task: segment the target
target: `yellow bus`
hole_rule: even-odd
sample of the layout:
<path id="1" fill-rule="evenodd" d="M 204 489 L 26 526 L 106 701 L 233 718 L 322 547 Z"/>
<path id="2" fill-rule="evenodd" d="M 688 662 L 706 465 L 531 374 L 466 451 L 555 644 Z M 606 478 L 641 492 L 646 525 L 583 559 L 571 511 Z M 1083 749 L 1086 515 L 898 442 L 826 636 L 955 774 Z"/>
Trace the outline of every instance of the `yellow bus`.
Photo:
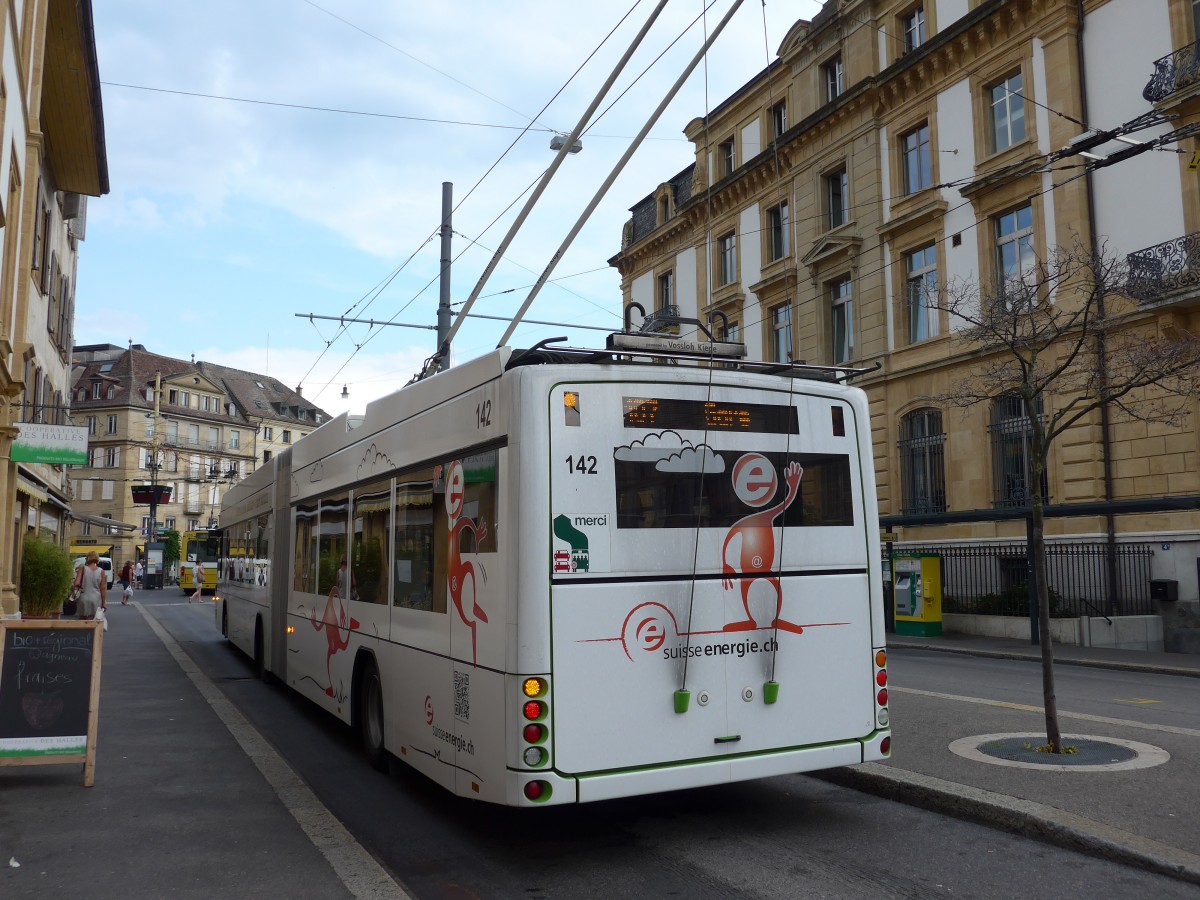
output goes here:
<path id="1" fill-rule="evenodd" d="M 197 530 L 182 533 L 180 541 L 181 560 L 180 565 L 179 586 L 184 594 L 191 594 L 196 590 L 193 581 L 193 569 L 196 561 L 204 564 L 204 582 L 202 586 L 203 593 L 211 594 L 215 593 L 217 581 L 217 571 L 219 563 L 220 531 Z"/>

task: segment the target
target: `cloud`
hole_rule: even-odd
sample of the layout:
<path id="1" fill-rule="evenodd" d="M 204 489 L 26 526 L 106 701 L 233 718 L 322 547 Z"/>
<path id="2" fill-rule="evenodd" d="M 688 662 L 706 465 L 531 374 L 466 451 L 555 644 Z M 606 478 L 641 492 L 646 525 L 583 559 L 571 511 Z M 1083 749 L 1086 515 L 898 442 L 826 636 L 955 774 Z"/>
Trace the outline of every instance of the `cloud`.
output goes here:
<path id="1" fill-rule="evenodd" d="M 664 460 L 656 463 L 656 471 L 674 473 L 693 473 L 720 474 L 725 471 L 724 459 L 704 443 L 697 446 L 686 448 Z"/>

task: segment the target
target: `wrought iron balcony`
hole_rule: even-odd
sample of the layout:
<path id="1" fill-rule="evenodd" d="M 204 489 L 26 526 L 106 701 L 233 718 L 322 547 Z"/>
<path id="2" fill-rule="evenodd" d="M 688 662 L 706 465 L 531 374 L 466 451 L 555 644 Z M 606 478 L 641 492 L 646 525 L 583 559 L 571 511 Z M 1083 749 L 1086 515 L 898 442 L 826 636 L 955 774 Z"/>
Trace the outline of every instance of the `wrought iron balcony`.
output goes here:
<path id="1" fill-rule="evenodd" d="M 680 315 L 680 306 L 671 304 L 655 310 L 646 316 L 639 330 L 644 333 L 651 333 L 678 332 L 678 319 Z"/>
<path id="2" fill-rule="evenodd" d="M 1154 74 L 1143 91 L 1144 98 L 1152 103 L 1160 101 L 1183 89 L 1200 81 L 1200 40 L 1156 61 Z"/>
<path id="3" fill-rule="evenodd" d="M 1129 272 L 1126 293 L 1144 305 L 1161 303 L 1171 295 L 1181 291 L 1200 287 L 1200 232 L 1179 237 L 1129 254 L 1127 259 Z"/>

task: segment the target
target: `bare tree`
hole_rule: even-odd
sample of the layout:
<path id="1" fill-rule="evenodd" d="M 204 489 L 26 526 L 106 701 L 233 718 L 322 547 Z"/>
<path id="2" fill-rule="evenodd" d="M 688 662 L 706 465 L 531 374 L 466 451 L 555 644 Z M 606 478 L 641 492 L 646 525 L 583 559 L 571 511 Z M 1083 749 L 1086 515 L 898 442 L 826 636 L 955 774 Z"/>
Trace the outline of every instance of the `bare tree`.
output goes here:
<path id="1" fill-rule="evenodd" d="M 1023 411 L 1029 450 L 1026 492 L 1032 522 L 1029 562 L 1036 582 L 1047 741 L 1051 752 L 1063 752 L 1055 695 L 1044 530 L 1044 479 L 1049 452 L 1057 437 L 1102 407 L 1139 421 L 1181 424 L 1200 380 L 1200 338 L 1170 323 L 1166 328 L 1123 293 L 1128 279 L 1125 261 L 1102 247 L 1095 254 L 1079 242 L 1050 251 L 1047 258 L 1003 279 L 990 289 L 957 281 L 942 291 L 929 305 L 947 311 L 969 374 L 955 382 L 947 393 L 929 399 L 960 408 L 1009 396 Z"/>

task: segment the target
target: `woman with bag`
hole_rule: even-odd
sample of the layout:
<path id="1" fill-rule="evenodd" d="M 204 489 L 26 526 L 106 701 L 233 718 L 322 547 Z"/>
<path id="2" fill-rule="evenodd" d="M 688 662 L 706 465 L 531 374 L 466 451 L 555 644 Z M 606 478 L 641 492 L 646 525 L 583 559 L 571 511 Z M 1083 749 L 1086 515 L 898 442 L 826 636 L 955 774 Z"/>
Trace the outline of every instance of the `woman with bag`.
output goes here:
<path id="1" fill-rule="evenodd" d="M 127 560 L 121 570 L 119 577 L 119 581 L 122 587 L 122 597 L 121 601 L 122 605 L 127 605 L 133 594 L 133 586 L 134 572 L 133 563 Z"/>
<path id="2" fill-rule="evenodd" d="M 90 620 L 95 619 L 98 611 L 107 609 L 107 579 L 105 571 L 99 567 L 99 554 L 93 550 L 88 553 L 85 564 L 79 569 L 75 586 L 79 589 L 78 608 L 78 619 Z"/>

